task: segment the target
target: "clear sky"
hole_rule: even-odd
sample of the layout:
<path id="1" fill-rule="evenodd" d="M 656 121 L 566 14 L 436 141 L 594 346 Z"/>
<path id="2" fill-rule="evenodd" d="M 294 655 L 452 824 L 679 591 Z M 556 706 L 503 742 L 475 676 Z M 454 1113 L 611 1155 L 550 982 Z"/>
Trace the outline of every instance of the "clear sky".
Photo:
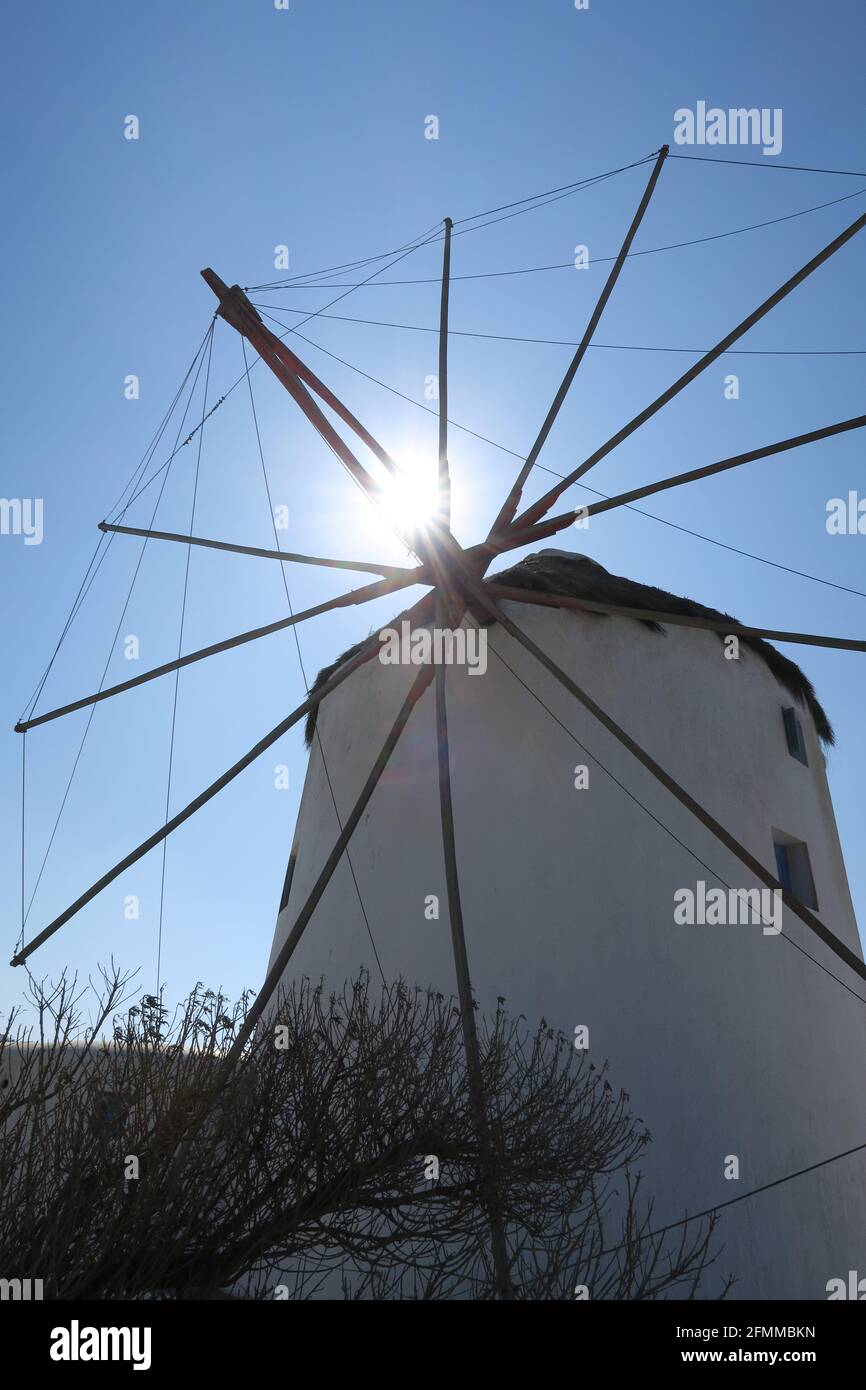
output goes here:
<path id="1" fill-rule="evenodd" d="M 675 5 L 599 0 L 579 12 L 571 0 L 439 0 L 290 0 L 198 0 L 12 8 L 5 19 L 8 65 L 1 95 L 4 162 L 3 496 L 44 500 L 43 543 L 0 535 L 5 652 L 0 743 L 5 953 L 0 961 L 0 1009 L 17 1000 L 26 979 L 6 965 L 20 930 L 20 737 L 11 731 L 49 660 L 105 518 L 154 435 L 211 320 L 214 302 L 198 271 L 209 264 L 228 282 L 255 285 L 369 257 L 406 243 L 447 216 L 458 219 L 634 162 L 673 139 L 676 110 L 697 105 L 781 109 L 782 150 L 671 148 L 757 162 L 756 167 L 668 160 L 635 250 L 713 236 L 856 194 L 848 201 L 745 234 L 630 260 L 596 336 L 600 344 L 706 349 L 865 208 L 866 178 L 779 169 L 782 163 L 866 172 L 861 88 L 866 12 L 856 0 Z M 866 599 L 733 553 L 727 545 L 850 588 L 866 590 L 866 536 L 826 534 L 826 501 L 865 486 L 863 435 L 854 433 L 650 500 L 645 509 L 722 546 L 622 509 L 555 544 L 579 545 L 612 570 L 694 597 L 757 625 L 863 636 Z M 751 333 L 741 346 L 805 354 L 726 356 L 588 478 L 609 493 L 862 412 L 864 356 L 831 354 L 866 350 L 862 326 L 866 234 L 861 234 Z M 170 840 L 166 861 L 162 972 L 170 1000 L 202 981 L 235 994 L 263 978 L 307 757 L 296 729 Z M 647 179 L 647 166 L 454 240 L 452 328 L 469 333 L 577 340 Z M 169 677 L 97 707 L 29 918 L 28 938 L 163 821 L 174 683 Z M 170 809 L 181 807 L 304 698 L 294 638 L 285 632 L 187 669 L 180 678 Z M 292 342 L 399 459 L 429 469 L 435 454 L 436 420 L 418 407 L 437 362 L 436 334 L 316 318 Z M 283 548 L 400 563 L 403 552 L 269 373 L 251 374 L 273 500 L 290 508 Z M 520 455 L 528 449 L 571 355 L 569 347 L 455 336 L 451 343 L 450 416 Z M 162 860 L 158 850 L 118 880 L 32 959 L 35 974 L 90 973 L 110 956 L 154 987 Z M 693 362 L 696 355 L 597 348 L 590 352 L 541 462 L 565 473 Z M 274 541 L 245 384 L 231 394 L 203 430 L 194 526 L 198 534 L 265 546 Z M 814 682 L 838 733 L 828 770 L 856 906 L 865 922 L 863 655 L 789 646 Z M 190 562 L 184 650 L 284 616 L 285 594 L 274 562 L 195 550 Z M 40 712 L 97 689 L 142 544 L 116 536 L 46 683 Z M 107 672 L 110 684 L 176 655 L 186 550 L 154 542 L 147 547 Z M 31 896 L 88 717 L 86 710 L 28 735 L 26 894 Z M 417 251 L 380 279 L 424 281 L 355 289 L 331 313 L 431 328 L 437 322 L 440 245 Z M 459 539 L 479 540 L 520 464 L 510 455 L 453 428 L 450 449 Z M 400 606 L 388 601 L 306 623 L 299 635 L 308 677 Z M 188 530 L 198 443 L 176 455 L 156 519 L 161 530 Z M 215 332 L 208 401 L 211 405 L 244 368 L 238 336 L 220 321 Z M 287 566 L 292 605 L 307 606 L 352 584 L 341 574 Z M 343 291 L 318 287 L 256 295 L 288 325 Z M 129 509 L 127 524 L 149 526 L 158 482 Z M 568 264 L 581 243 L 592 264 L 495 277 L 489 273 Z M 412 399 L 402 399 L 325 354 L 324 348 Z M 173 421 L 153 462 L 164 462 L 178 427 Z M 139 638 L 139 662 L 124 659 L 123 638 Z M 739 400 L 725 399 L 724 377 L 739 375 Z M 128 894 L 140 897 L 139 920 L 123 917 Z M 277 246 L 289 247 L 290 271 L 274 269 Z M 201 379 L 186 428 L 202 418 Z M 275 765 L 289 767 L 289 790 L 275 787 Z M 139 118 L 139 139 L 124 139 L 126 117 Z M 131 373 L 141 382 L 137 401 L 123 395 Z M 438 140 L 424 138 L 427 117 L 438 118 Z M 539 469 L 528 495 L 552 483 Z M 568 505 L 592 499 L 574 487 Z"/>

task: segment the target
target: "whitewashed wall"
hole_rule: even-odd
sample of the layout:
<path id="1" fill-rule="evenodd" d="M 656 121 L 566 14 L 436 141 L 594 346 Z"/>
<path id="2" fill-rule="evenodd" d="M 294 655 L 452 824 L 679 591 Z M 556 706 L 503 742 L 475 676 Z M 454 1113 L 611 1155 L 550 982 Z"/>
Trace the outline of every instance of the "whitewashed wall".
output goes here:
<path id="1" fill-rule="evenodd" d="M 674 890 L 714 879 L 582 752 L 491 652 L 484 677 L 453 667 L 448 676 L 453 792 L 465 926 L 474 989 L 485 1010 L 501 995 L 534 1023 L 541 1015 L 567 1032 L 587 1023 L 593 1060 L 610 1059 L 613 1085 L 624 1087 L 654 1138 L 643 1168 L 659 1225 L 707 1207 L 866 1140 L 866 1007 L 783 937 L 765 936 L 759 926 L 675 926 Z M 808 746 L 808 769 L 787 751 L 780 708 L 793 700 L 754 653 L 729 662 L 716 635 L 677 627 L 659 635 L 632 621 L 511 604 L 505 607 L 519 624 L 775 874 L 772 828 L 808 842 L 822 922 L 861 952 L 821 754 L 809 713 L 798 708 Z M 439 818 L 432 689 L 417 709 L 352 841 L 352 859 L 386 976 L 454 992 Z M 866 1156 L 860 1154 L 731 1208 L 719 1229 L 726 1246 L 716 1269 L 738 1276 L 734 1297 L 825 1299 L 828 1279 L 866 1268 Z M 689 848 L 733 887 L 757 886 L 750 874 L 669 796 L 532 658 L 495 626 L 489 641 L 589 750 Z M 371 662 L 347 680 L 320 708 L 320 729 L 341 815 L 348 813 L 417 670 Z M 345 859 L 326 892 L 289 967 L 289 976 L 323 976 L 335 988 L 364 965 L 377 972 Z M 273 950 L 278 950 L 338 835 L 334 810 L 314 744 L 295 837 L 296 862 L 288 905 L 278 920 Z M 783 932 L 866 998 L 866 986 L 787 910 Z M 590 766 L 590 789 L 574 790 L 575 765 Z M 425 920 L 424 899 L 439 894 L 440 921 Z M 740 1158 L 740 1181 L 723 1178 L 725 1158 Z"/>

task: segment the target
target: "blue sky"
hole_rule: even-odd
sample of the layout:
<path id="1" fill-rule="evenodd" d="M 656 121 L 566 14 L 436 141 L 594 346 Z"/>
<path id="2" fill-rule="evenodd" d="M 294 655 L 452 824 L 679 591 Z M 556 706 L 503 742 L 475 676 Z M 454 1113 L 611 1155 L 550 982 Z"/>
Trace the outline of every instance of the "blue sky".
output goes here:
<path id="1" fill-rule="evenodd" d="M 45 499 L 43 544 L 0 536 L 6 658 L 2 688 L 2 864 L 6 961 L 20 931 L 20 738 L 11 731 L 49 659 L 106 515 L 146 449 L 211 319 L 214 300 L 198 274 L 205 264 L 244 286 L 275 280 L 274 247 L 288 245 L 292 276 L 376 254 L 409 241 L 447 215 L 457 219 L 641 159 L 673 138 L 675 110 L 687 106 L 782 108 L 783 149 L 774 160 L 754 148 L 713 151 L 760 167 L 668 160 L 635 249 L 712 236 L 866 190 L 866 179 L 782 170 L 781 163 L 866 171 L 861 102 L 865 11 L 855 2 L 665 6 L 598 0 L 579 13 L 570 0 L 413 4 L 400 0 L 293 0 L 285 13 L 268 0 L 158 0 L 143 5 L 21 6 L 5 22 L 12 61 L 0 98 L 5 162 L 3 496 Z M 168 844 L 162 972 L 171 999 L 200 979 L 233 993 L 262 979 L 306 763 L 300 734 L 294 730 Z M 583 243 L 594 261 L 615 253 L 648 175 L 644 166 L 538 210 L 454 239 L 452 327 L 469 332 L 576 340 L 607 274 L 605 265 L 463 280 L 456 277 L 566 263 Z M 725 357 L 587 479 L 608 493 L 862 412 L 862 356 Z M 705 349 L 865 208 L 861 197 L 768 228 L 629 261 L 596 336 L 599 343 Z M 173 684 L 167 679 L 98 707 L 27 925 L 30 936 L 163 820 Z M 647 511 L 716 540 L 850 587 L 865 589 L 864 537 L 826 535 L 826 500 L 864 485 L 862 436 L 855 433 L 647 502 Z M 866 599 L 777 570 L 622 509 L 595 522 L 579 542 L 609 568 L 718 606 L 759 625 L 862 636 Z M 304 697 L 293 636 L 286 632 L 191 668 L 180 679 L 171 808 L 176 811 Z M 284 548 L 400 562 L 402 552 L 275 381 L 259 367 L 251 376 L 273 498 L 290 509 Z M 435 454 L 435 419 L 324 354 L 329 350 L 420 403 L 436 362 L 436 335 L 319 318 L 303 328 L 302 354 L 400 459 L 429 465 Z M 571 354 L 567 347 L 454 337 L 451 347 L 451 417 L 519 454 L 529 447 Z M 684 370 L 693 356 L 598 349 L 590 352 L 541 462 L 565 473 Z M 107 890 L 32 960 L 39 976 L 114 958 L 154 986 L 162 855 L 154 853 Z M 197 533 L 264 546 L 273 541 L 246 388 L 235 390 L 204 430 L 195 515 Z M 866 872 L 862 859 L 863 657 L 787 647 L 812 678 L 838 732 L 828 768 L 856 907 L 866 921 Z M 861 350 L 866 239 L 855 240 L 750 334 L 746 348 Z M 283 616 L 286 600 L 275 564 L 195 550 L 190 563 L 185 650 Z M 118 536 L 59 655 L 38 707 L 42 711 L 97 688 L 141 543 Z M 180 546 L 148 545 L 121 632 L 141 642 L 137 668 L 115 647 L 107 678 L 113 683 L 175 655 L 186 554 Z M 27 897 L 32 892 L 87 717 L 85 711 L 28 736 Z M 478 540 L 519 464 L 511 456 L 453 428 L 450 449 L 459 539 Z M 437 321 L 440 246 L 419 251 L 381 278 L 426 281 L 355 290 L 332 313 L 430 327 Z M 311 674 L 396 609 L 389 603 L 321 618 L 299 630 L 305 668 Z M 198 447 L 192 444 L 174 459 L 156 525 L 187 530 Z M 238 336 L 219 323 L 211 363 L 211 403 L 243 368 Z M 342 575 L 288 567 L 292 604 L 305 607 L 346 587 Z M 321 287 L 259 295 L 287 325 L 342 292 Z M 0 1009 L 19 998 L 24 975 L 0 963 Z M 127 523 L 148 526 L 153 487 L 129 511 Z M 740 399 L 725 400 L 723 376 L 740 375 Z M 140 896 L 140 920 L 124 920 L 124 897 Z M 274 788 L 274 766 L 289 766 L 289 790 Z M 140 377 L 140 399 L 123 398 L 128 374 Z M 140 139 L 123 139 L 126 116 L 139 117 Z M 439 140 L 423 138 L 428 115 L 439 118 Z M 553 481 L 538 470 L 530 497 Z"/>

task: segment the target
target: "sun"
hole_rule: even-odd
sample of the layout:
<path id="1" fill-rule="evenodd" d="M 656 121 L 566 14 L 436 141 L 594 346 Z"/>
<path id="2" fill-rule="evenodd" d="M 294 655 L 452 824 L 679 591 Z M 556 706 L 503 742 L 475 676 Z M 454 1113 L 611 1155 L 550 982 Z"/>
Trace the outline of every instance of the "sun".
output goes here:
<path id="1" fill-rule="evenodd" d="M 384 491 L 383 508 L 388 517 L 401 532 L 411 534 L 425 526 L 436 514 L 438 506 L 437 475 L 434 461 L 412 454 L 399 460 L 402 471 L 400 476 L 388 476 L 383 483 Z"/>

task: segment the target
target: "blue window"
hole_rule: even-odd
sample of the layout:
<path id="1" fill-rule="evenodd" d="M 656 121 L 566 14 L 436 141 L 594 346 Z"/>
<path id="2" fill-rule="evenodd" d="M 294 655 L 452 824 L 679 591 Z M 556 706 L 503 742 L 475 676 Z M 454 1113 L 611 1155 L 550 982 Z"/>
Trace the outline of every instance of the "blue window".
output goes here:
<path id="1" fill-rule="evenodd" d="M 278 912 L 282 913 L 288 904 L 293 876 L 297 857 L 297 848 L 292 850 L 288 864 Z"/>
<path id="2" fill-rule="evenodd" d="M 792 893 L 790 865 L 788 857 L 787 846 L 777 843 L 774 844 L 776 863 L 777 877 L 783 888 Z"/>
<path id="3" fill-rule="evenodd" d="M 801 723 L 793 707 L 789 707 L 782 710 L 783 720 L 787 744 L 789 753 L 803 764 L 808 767 L 808 760 L 803 732 Z"/>
<path id="4" fill-rule="evenodd" d="M 778 879 L 783 888 L 804 905 L 814 910 L 819 909 L 807 845 L 781 832 L 774 831 L 773 836 L 776 866 Z"/>

